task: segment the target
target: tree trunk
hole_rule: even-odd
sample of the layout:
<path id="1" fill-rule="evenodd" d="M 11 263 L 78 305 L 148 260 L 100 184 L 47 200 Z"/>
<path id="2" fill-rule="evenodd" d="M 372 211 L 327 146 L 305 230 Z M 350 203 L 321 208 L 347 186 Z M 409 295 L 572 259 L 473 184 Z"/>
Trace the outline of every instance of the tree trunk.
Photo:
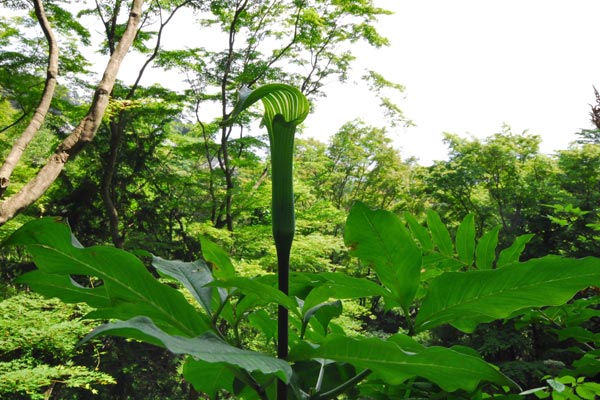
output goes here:
<path id="1" fill-rule="evenodd" d="M 41 0 L 34 0 L 35 13 L 46 38 L 49 47 L 49 51 L 47 74 L 44 90 L 39 103 L 30 122 L 21 135 L 14 144 L 11 150 L 0 169 L 0 198 L 2 197 L 9 185 L 11 176 L 14 170 L 26 148 L 37 132 L 43 123 L 52 100 L 57 82 L 58 68 L 58 60 L 59 54 L 57 42 L 50 24 L 46 16 L 44 8 Z"/>
<path id="2" fill-rule="evenodd" d="M 113 188 L 113 178 L 116 173 L 118 161 L 118 156 L 123 134 L 123 125 L 120 117 L 116 117 L 116 119 L 110 122 L 110 147 L 104 172 L 101 182 L 101 197 L 107 213 L 109 221 L 109 228 L 112 241 L 115 247 L 122 248 L 124 243 L 124 239 L 119 230 L 119 215 L 114 200 L 115 198 Z"/>
<path id="3" fill-rule="evenodd" d="M 143 0 L 134 0 L 131 9 L 127 26 L 124 33 L 108 63 L 103 76 L 96 90 L 89 110 L 87 114 L 73 131 L 57 148 L 46 164 L 33 179 L 26 184 L 20 191 L 0 204 L 0 225 L 4 224 L 41 197 L 56 179 L 63 169 L 67 161 L 79 153 L 94 137 L 107 107 L 109 102 L 109 95 L 114 85 L 118 71 L 135 38 L 141 17 Z"/>

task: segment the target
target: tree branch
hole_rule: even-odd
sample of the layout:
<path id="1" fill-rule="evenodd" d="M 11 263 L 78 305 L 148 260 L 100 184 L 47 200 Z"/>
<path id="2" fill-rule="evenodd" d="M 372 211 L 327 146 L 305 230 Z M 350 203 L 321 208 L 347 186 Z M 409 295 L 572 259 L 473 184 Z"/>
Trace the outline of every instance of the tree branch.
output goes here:
<path id="1" fill-rule="evenodd" d="M 14 144 L 11 150 L 0 169 L 0 198 L 2 197 L 9 185 L 11 176 L 23 153 L 43 123 L 50 106 L 54 93 L 57 82 L 58 68 L 58 61 L 59 55 L 57 42 L 43 7 L 42 0 L 34 0 L 35 13 L 39 23 L 46 38 L 49 48 L 48 64 L 44 90 L 39 103 L 30 122 L 21 135 Z"/>
<path id="2" fill-rule="evenodd" d="M 114 52 L 110 58 L 101 80 L 95 92 L 89 111 L 79 124 L 72 132 L 57 148 L 46 164 L 33 179 L 26 184 L 20 191 L 0 204 L 0 226 L 7 222 L 28 206 L 40 198 L 56 179 L 63 169 L 67 161 L 78 154 L 94 137 L 101 122 L 109 101 L 109 95 L 114 85 L 118 71 L 135 38 L 142 11 L 143 0 L 133 0 L 128 22 L 126 29 Z"/>

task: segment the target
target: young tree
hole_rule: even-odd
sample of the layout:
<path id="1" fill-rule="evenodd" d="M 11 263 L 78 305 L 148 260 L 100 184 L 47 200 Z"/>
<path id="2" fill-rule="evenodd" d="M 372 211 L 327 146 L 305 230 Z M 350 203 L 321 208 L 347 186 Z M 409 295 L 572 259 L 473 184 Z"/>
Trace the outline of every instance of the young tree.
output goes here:
<path id="1" fill-rule="evenodd" d="M 388 209 L 392 209 L 407 205 L 412 210 L 412 202 L 406 195 L 408 191 L 407 181 L 411 180 L 412 168 L 411 163 L 402 162 L 398 151 L 392 146 L 391 140 L 386 136 L 386 129 L 369 126 L 358 119 L 344 124 L 332 138 L 327 149 L 327 155 L 329 159 L 328 168 L 330 172 L 321 186 L 329 189 L 327 195 L 338 208 L 348 210 L 354 201 L 358 200 L 366 202 L 370 205 Z"/>

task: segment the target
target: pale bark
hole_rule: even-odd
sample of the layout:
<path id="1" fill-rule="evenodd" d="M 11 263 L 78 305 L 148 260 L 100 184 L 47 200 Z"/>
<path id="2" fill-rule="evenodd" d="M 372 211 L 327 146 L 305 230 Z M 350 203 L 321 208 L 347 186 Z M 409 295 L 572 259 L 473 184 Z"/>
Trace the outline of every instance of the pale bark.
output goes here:
<path id="1" fill-rule="evenodd" d="M 70 158 L 78 154 L 94 137 L 107 107 L 109 102 L 109 97 L 115 82 L 118 71 L 135 38 L 141 16 L 143 0 L 133 0 L 128 22 L 126 29 L 114 52 L 110 58 L 101 80 L 97 87 L 89 110 L 87 114 L 73 131 L 57 148 L 46 164 L 33 179 L 26 184 L 21 190 L 0 204 L 0 226 L 15 216 L 25 208 L 40 198 L 57 178 Z"/>
<path id="2" fill-rule="evenodd" d="M 9 185 L 11 176 L 23 153 L 43 123 L 50 106 L 54 93 L 57 82 L 58 68 L 58 59 L 59 55 L 57 42 L 52 29 L 44 11 L 42 0 L 35 0 L 34 4 L 36 16 L 48 43 L 49 51 L 47 74 L 44 90 L 39 103 L 30 122 L 21 135 L 16 141 L 0 169 L 0 198 L 2 197 Z"/>

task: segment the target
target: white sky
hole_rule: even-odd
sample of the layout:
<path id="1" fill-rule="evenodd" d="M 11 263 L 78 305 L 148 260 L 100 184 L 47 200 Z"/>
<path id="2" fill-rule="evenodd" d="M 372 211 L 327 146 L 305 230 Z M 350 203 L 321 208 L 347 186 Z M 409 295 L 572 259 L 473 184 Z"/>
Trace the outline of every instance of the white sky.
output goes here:
<path id="1" fill-rule="evenodd" d="M 405 98 L 398 101 L 406 116 L 418 126 L 389 132 L 405 158 L 416 155 L 422 164 L 428 165 L 433 160 L 446 158 L 447 150 L 442 141 L 442 132 L 484 138 L 500 131 L 503 123 L 510 125 L 517 134 L 525 130 L 542 137 L 541 151 L 548 153 L 565 148 L 577 137 L 573 134 L 583 128 L 590 128 L 589 105 L 595 103 L 592 84 L 600 89 L 600 52 L 598 46 L 598 27 L 600 12 L 600 1 L 594 0 L 379 0 L 376 5 L 395 11 L 394 15 L 381 18 L 380 32 L 393 42 L 390 48 L 375 50 L 362 48 L 354 53 L 358 58 L 357 73 L 363 68 L 374 69 L 390 80 L 406 86 Z M 377 111 L 358 99 L 356 94 L 364 93 L 366 99 L 372 99 L 357 87 L 348 84 L 329 87 L 327 99 L 317 104 L 317 113 L 307 119 L 307 135 L 323 137 L 313 133 L 323 121 L 328 120 L 334 128 L 355 117 L 362 117 L 372 124 L 381 126 Z"/>

